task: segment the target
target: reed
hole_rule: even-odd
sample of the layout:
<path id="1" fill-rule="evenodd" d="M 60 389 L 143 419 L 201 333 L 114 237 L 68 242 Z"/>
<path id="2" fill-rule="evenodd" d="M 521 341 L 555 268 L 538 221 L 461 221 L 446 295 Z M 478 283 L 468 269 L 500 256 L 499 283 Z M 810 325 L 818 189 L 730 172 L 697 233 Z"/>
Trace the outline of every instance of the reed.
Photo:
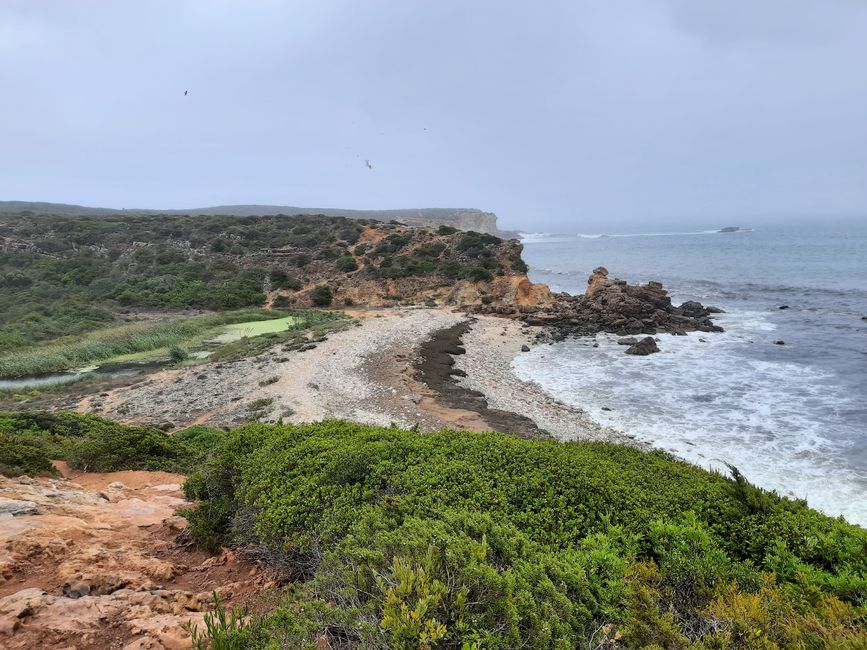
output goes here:
<path id="1" fill-rule="evenodd" d="M 95 331 L 82 336 L 43 345 L 30 347 L 0 357 L 0 377 L 11 378 L 52 373 L 86 366 L 121 355 L 145 352 L 176 345 L 221 325 L 258 320 L 267 320 L 287 316 L 286 312 L 248 309 L 181 320 L 131 324 Z"/>

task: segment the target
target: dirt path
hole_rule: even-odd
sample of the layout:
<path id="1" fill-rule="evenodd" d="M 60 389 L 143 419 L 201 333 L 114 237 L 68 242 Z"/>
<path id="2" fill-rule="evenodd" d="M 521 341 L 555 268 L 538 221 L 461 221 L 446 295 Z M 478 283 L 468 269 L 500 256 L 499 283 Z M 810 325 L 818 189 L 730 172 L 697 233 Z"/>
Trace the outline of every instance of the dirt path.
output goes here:
<path id="1" fill-rule="evenodd" d="M 252 563 L 240 561 L 229 552 L 214 556 L 176 543 L 186 521 L 174 514 L 177 507 L 185 503 L 180 488 L 183 476 L 159 472 L 76 473 L 59 463 L 66 479 L 0 478 L 0 509 L 20 509 L 21 515 L 0 514 L 0 646 L 11 650 L 37 648 L 138 649 L 189 648 L 189 622 L 202 625 L 203 612 L 213 607 L 212 593 L 215 589 L 229 605 L 245 603 L 270 586 L 265 576 Z"/>

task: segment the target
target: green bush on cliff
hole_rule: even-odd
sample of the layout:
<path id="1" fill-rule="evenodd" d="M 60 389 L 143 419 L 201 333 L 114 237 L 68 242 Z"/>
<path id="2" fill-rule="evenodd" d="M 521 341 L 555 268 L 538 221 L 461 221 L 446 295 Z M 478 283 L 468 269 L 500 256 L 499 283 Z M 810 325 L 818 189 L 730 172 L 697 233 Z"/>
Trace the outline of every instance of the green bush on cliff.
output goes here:
<path id="1" fill-rule="evenodd" d="M 342 272 L 347 273 L 355 271 L 358 269 L 358 265 L 354 257 L 350 255 L 346 255 L 341 257 L 336 260 L 335 264 L 337 269 Z"/>
<path id="2" fill-rule="evenodd" d="M 331 305 L 333 298 L 333 294 L 331 288 L 327 285 L 318 285 L 311 290 L 310 295 L 312 303 L 317 306 L 323 307 Z"/>
<path id="3" fill-rule="evenodd" d="M 490 434 L 450 432 L 423 434 L 332 421 L 302 426 L 246 426 L 224 435 L 185 489 L 201 502 L 188 514 L 192 534 L 207 546 L 251 543 L 295 583 L 278 609 L 253 621 L 249 647 L 312 647 L 322 633 L 347 647 L 408 648 L 455 648 L 479 642 L 481 648 L 668 647 L 823 647 L 829 643 L 854 648 L 867 641 L 864 630 L 867 587 L 867 532 L 751 486 L 674 460 L 664 454 L 599 443 L 557 443 Z"/>
<path id="4" fill-rule="evenodd" d="M 201 431 L 177 438 L 153 427 L 124 425 L 95 415 L 72 413 L 0 413 L 0 472 L 6 475 L 50 473 L 50 459 L 65 459 L 72 467 L 86 471 L 157 470 L 184 472 L 190 468 L 195 458 L 218 442 L 210 429 L 207 440 Z"/>

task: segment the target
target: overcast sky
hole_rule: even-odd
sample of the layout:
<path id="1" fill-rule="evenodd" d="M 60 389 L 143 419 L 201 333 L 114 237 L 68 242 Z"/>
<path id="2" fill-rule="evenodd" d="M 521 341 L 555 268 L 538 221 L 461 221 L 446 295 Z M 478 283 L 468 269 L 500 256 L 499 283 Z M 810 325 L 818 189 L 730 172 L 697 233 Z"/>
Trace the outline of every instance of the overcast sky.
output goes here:
<path id="1" fill-rule="evenodd" d="M 265 203 L 354 208 L 475 207 L 497 212 L 503 227 L 571 232 L 602 223 L 612 228 L 666 223 L 725 224 L 792 215 L 867 215 L 867 3 L 863 0 L 611 0 L 547 2 L 464 1 L 277 1 L 177 0 L 131 2 L 2 0 L 0 10 L 0 199 L 55 201 L 114 207 L 178 208 L 233 203 Z"/>

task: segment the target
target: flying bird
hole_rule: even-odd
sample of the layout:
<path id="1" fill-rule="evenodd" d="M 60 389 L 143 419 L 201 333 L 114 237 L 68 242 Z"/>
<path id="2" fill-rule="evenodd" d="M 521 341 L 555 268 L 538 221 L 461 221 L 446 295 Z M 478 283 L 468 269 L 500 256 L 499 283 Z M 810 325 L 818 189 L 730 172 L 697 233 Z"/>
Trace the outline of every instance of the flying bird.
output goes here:
<path id="1" fill-rule="evenodd" d="M 373 163 L 369 159 L 365 159 L 365 164 L 368 168 L 369 169 L 373 169 Z"/>

